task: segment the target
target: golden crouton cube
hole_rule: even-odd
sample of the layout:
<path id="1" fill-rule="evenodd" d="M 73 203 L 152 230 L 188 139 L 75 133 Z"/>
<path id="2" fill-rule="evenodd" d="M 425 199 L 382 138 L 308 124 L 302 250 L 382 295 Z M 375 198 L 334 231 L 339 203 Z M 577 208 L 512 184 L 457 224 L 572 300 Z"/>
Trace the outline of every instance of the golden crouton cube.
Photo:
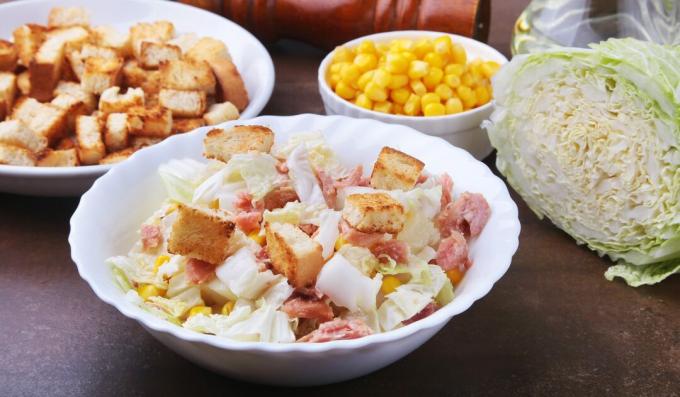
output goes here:
<path id="1" fill-rule="evenodd" d="M 14 99 L 16 95 L 17 82 L 17 78 L 14 74 L 6 72 L 0 72 L 0 120 L 4 119 L 10 113 L 14 103 Z"/>
<path id="2" fill-rule="evenodd" d="M 57 150 L 49 149 L 41 154 L 36 165 L 46 167 L 64 167 L 79 166 L 79 161 L 77 151 L 74 147 L 69 149 Z"/>
<path id="3" fill-rule="evenodd" d="M 118 163 L 125 160 L 133 154 L 137 150 L 134 148 L 126 148 L 121 150 L 113 152 L 108 154 L 103 158 L 99 162 L 99 164 L 113 164 Z"/>
<path id="4" fill-rule="evenodd" d="M 135 58 L 139 58 L 141 51 L 141 45 L 143 41 L 153 41 L 164 42 L 173 38 L 175 30 L 173 23 L 166 21 L 157 21 L 152 23 L 142 22 L 131 27 L 129 33 L 133 54 Z"/>
<path id="5" fill-rule="evenodd" d="M 204 157 L 220 160 L 226 163 L 230 160 L 231 156 L 235 154 L 253 152 L 260 152 L 269 153 L 274 141 L 274 134 L 268 127 L 253 125 L 243 125 L 239 126 L 235 126 L 228 130 L 216 129 L 209 131 L 204 139 Z"/>
<path id="6" fill-rule="evenodd" d="M 30 129 L 36 133 L 47 138 L 49 144 L 51 145 L 55 143 L 64 136 L 67 122 L 67 116 L 66 111 L 51 104 L 43 104 L 32 98 L 23 97 L 18 100 L 12 112 L 11 119 L 20 121 Z"/>
<path id="7" fill-rule="evenodd" d="M 0 143 L 0 164 L 6 165 L 25 166 L 36 166 L 36 159 L 33 153 L 26 149 L 12 145 Z"/>
<path id="8" fill-rule="evenodd" d="M 24 24 L 13 31 L 14 44 L 18 53 L 19 63 L 27 67 L 29 66 L 34 55 L 45 39 L 47 31 L 47 27 L 35 24 Z"/>
<path id="9" fill-rule="evenodd" d="M 75 131 L 75 123 L 78 116 L 91 114 L 92 112 L 91 108 L 85 103 L 85 99 L 74 96 L 70 94 L 58 94 L 50 103 L 55 106 L 66 111 L 67 117 L 67 131 Z"/>
<path id="10" fill-rule="evenodd" d="M 170 236 L 168 240 L 168 252 L 197 259 L 217 265 L 225 261 L 230 251 L 230 241 L 235 229 L 235 224 L 216 211 L 209 211 L 181 204 L 177 208 L 178 216 L 173 224 Z"/>
<path id="11" fill-rule="evenodd" d="M 18 120 L 10 120 L 6 121 L 0 122 L 0 143 L 4 144 L 17 146 L 35 153 L 41 152 L 47 148 L 48 144 L 47 138 L 34 132 Z"/>
<path id="12" fill-rule="evenodd" d="M 43 102 L 52 100 L 54 90 L 61 77 L 62 71 L 64 64 L 64 49 L 65 45 L 61 38 L 54 37 L 45 41 L 39 48 L 29 66 L 30 86 L 31 87 L 30 96 Z"/>
<path id="13" fill-rule="evenodd" d="M 55 7 L 50 10 L 48 17 L 48 28 L 59 28 L 75 26 L 89 26 L 89 17 L 86 9 L 82 7 Z"/>
<path id="14" fill-rule="evenodd" d="M 138 61 L 132 60 L 125 63 L 123 70 L 124 81 L 124 85 L 128 87 L 141 87 L 146 94 L 147 105 L 151 104 L 147 101 L 152 94 L 158 94 L 160 91 L 161 74 L 159 70 L 146 70 L 140 67 Z"/>
<path id="15" fill-rule="evenodd" d="M 160 74 L 161 88 L 190 91 L 195 90 L 205 91 L 208 94 L 215 94 L 216 80 L 210 66 L 205 62 L 192 62 L 181 60 L 174 60 L 161 63 L 160 68 Z"/>
<path id="16" fill-rule="evenodd" d="M 389 194 L 383 193 L 367 193 L 365 194 L 352 194 L 347 197 L 345 201 L 345 205 L 342 211 L 342 217 L 349 225 L 360 232 L 369 233 L 383 233 L 398 234 L 403 228 L 405 218 L 403 205 L 394 199 Z"/>
<path id="17" fill-rule="evenodd" d="M 109 59 L 98 57 L 90 57 L 85 60 L 85 67 L 81 81 L 81 87 L 86 91 L 97 95 L 102 94 L 108 88 L 120 85 L 121 70 L 123 65 L 123 58 Z"/>
<path id="18" fill-rule="evenodd" d="M 222 103 L 218 103 L 211 105 L 206 113 L 204 113 L 203 118 L 207 125 L 216 125 L 225 122 L 238 119 L 240 116 L 238 109 L 230 102 L 224 102 Z"/>
<path id="19" fill-rule="evenodd" d="M 28 96 L 30 93 L 30 74 L 27 70 L 23 72 L 18 74 L 17 77 L 16 84 L 19 91 L 22 96 Z"/>
<path id="20" fill-rule="evenodd" d="M 104 142 L 107 149 L 110 152 L 121 150 L 127 147 L 129 134 L 127 120 L 127 114 L 123 113 L 109 113 L 106 119 L 104 138 Z"/>
<path id="21" fill-rule="evenodd" d="M 185 54 L 199 41 L 199 37 L 195 33 L 191 32 L 184 34 L 180 35 L 168 41 L 167 43 L 177 46 L 181 49 L 182 54 Z"/>
<path id="22" fill-rule="evenodd" d="M 57 85 L 57 86 L 52 94 L 56 97 L 60 96 L 64 94 L 73 97 L 82 102 L 87 106 L 88 112 L 93 112 L 97 105 L 96 98 L 94 94 L 84 91 L 79 83 L 71 81 L 65 81 L 61 80 Z"/>
<path id="23" fill-rule="evenodd" d="M 415 186 L 419 178 L 424 167 L 424 163 L 417 159 L 393 148 L 387 147 L 383 147 L 374 165 L 370 180 L 371 186 L 377 189 L 392 190 L 410 190 Z"/>
<path id="24" fill-rule="evenodd" d="M 158 68 L 162 62 L 177 60 L 181 58 L 181 51 L 180 47 L 171 44 L 148 41 L 142 41 L 141 45 L 140 54 L 138 60 L 143 67 L 148 68 Z"/>
<path id="25" fill-rule="evenodd" d="M 76 139 L 78 156 L 82 164 L 87 165 L 96 164 L 105 156 L 106 152 L 105 146 L 102 140 L 102 128 L 100 120 L 94 116 L 79 116 L 76 120 Z"/>
<path id="26" fill-rule="evenodd" d="M 181 117 L 201 117 L 205 112 L 207 99 L 205 91 L 188 91 L 168 89 L 161 89 L 159 96 L 159 102 L 162 107 L 170 110 L 174 116 Z"/>
<path id="27" fill-rule="evenodd" d="M 231 60 L 231 57 L 225 44 L 220 40 L 209 37 L 203 37 L 199 39 L 186 51 L 185 58 L 194 62 L 218 60 L 223 59 Z"/>
<path id="28" fill-rule="evenodd" d="M 140 88 L 128 88 L 125 94 L 120 94 L 120 87 L 116 86 L 107 89 L 101 94 L 99 102 L 99 110 L 105 114 L 112 113 L 125 113 L 129 108 L 137 106 L 144 106 L 145 102 L 145 96 L 144 91 Z"/>
<path id="29" fill-rule="evenodd" d="M 18 55 L 17 49 L 14 44 L 8 41 L 4 40 L 0 40 L 0 71 L 6 71 L 10 72 L 15 70 L 17 65 Z"/>
<path id="30" fill-rule="evenodd" d="M 85 62 L 87 58 L 94 57 L 109 59 L 115 59 L 119 58 L 118 52 L 111 48 L 86 43 L 79 48 L 71 48 L 67 45 L 66 53 L 66 57 L 68 60 L 72 70 L 78 80 L 82 80 L 85 69 Z"/>
<path id="31" fill-rule="evenodd" d="M 96 45 L 113 49 L 118 53 L 118 56 L 125 57 L 130 56 L 132 52 L 130 40 L 128 32 L 123 33 L 110 26 L 97 26 L 91 30 L 93 41 Z"/>
<path id="32" fill-rule="evenodd" d="M 316 278 L 324 263 L 321 245 L 295 225 L 287 223 L 273 223 L 265 225 L 266 239 L 266 249 L 275 271 L 285 276 L 294 287 L 301 288 L 308 287 L 314 285 Z"/>
<path id="33" fill-rule="evenodd" d="M 192 131 L 195 129 L 205 126 L 205 122 L 203 118 L 173 118 L 172 132 L 173 134 L 184 133 Z"/>
<path id="34" fill-rule="evenodd" d="M 241 112 L 246 108 L 249 102 L 249 97 L 243 80 L 235 65 L 228 59 L 215 59 L 208 62 L 217 79 L 220 89 L 219 94 L 223 101 L 231 102 Z"/>
<path id="35" fill-rule="evenodd" d="M 135 107 L 129 108 L 127 112 L 129 132 L 132 135 L 150 137 L 164 138 L 170 135 L 172 131 L 172 112 L 159 106 L 155 107 Z"/>

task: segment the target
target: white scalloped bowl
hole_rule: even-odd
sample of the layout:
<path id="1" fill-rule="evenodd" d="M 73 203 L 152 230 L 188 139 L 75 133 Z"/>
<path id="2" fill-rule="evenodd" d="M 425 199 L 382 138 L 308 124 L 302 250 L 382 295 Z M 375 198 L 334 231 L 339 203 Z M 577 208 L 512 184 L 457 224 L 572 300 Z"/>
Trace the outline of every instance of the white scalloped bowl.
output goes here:
<path id="1" fill-rule="evenodd" d="M 477 159 L 482 159 L 488 156 L 493 150 L 485 130 L 480 127 L 482 121 L 488 119 L 493 110 L 493 102 L 488 103 L 479 107 L 456 114 L 433 117 L 416 117 L 388 114 L 365 109 L 354 104 L 338 96 L 328 85 L 325 79 L 326 71 L 330 65 L 332 51 L 322 61 L 318 70 L 318 81 L 319 91 L 323 101 L 326 114 L 331 115 L 341 115 L 358 118 L 369 118 L 388 123 L 406 125 L 426 134 L 440 137 L 452 144 L 468 151 Z M 428 31 L 394 31 L 373 34 L 357 38 L 342 45 L 353 48 L 367 39 L 377 42 L 388 42 L 395 39 L 405 38 L 410 39 L 426 37 L 433 38 L 445 35 L 450 36 L 454 42 L 463 45 L 470 59 L 480 58 L 484 60 L 495 61 L 502 65 L 508 62 L 506 57 L 489 45 L 467 37 L 440 32 Z"/>
<path id="2" fill-rule="evenodd" d="M 220 16 L 201 9 L 176 2 L 156 0 L 127 0 L 105 1 L 71 0 L 21 0 L 0 5 L 0 39 L 10 39 L 14 29 L 24 23 L 47 23 L 47 16 L 50 9 L 56 6 L 83 6 L 89 11 L 91 23 L 95 25 L 111 25 L 123 32 L 135 23 L 143 21 L 169 20 L 175 25 L 177 34 L 193 32 L 201 36 L 209 36 L 217 38 L 225 42 L 229 48 L 230 53 L 243 78 L 250 97 L 250 103 L 242 113 L 242 118 L 252 118 L 260 113 L 271 97 L 275 78 L 273 62 L 265 47 L 250 33 L 238 25 Z M 46 167 L 32 167 L 0 165 L 0 192 L 14 193 L 41 196 L 77 196 L 87 190 L 97 178 L 111 169 L 113 165 L 100 165 L 56 168 Z"/>
<path id="3" fill-rule="evenodd" d="M 176 136 L 135 154 L 100 178 L 83 197 L 71 220 L 70 242 L 72 257 L 83 279 L 87 281 L 97 296 L 115 307 L 126 316 L 136 320 L 163 344 L 195 363 L 231 377 L 255 382 L 282 385 L 314 385 L 332 383 L 357 377 L 379 369 L 403 357 L 424 343 L 445 325 L 454 316 L 468 309 L 474 301 L 484 296 L 508 269 L 517 247 L 520 228 L 516 207 L 504 183 L 483 164 L 464 151 L 452 146 L 441 139 L 423 135 L 407 127 L 345 117 L 304 114 L 286 117 L 263 116 L 251 120 L 226 123 L 223 128 L 238 124 L 256 124 L 268 126 L 276 133 L 276 142 L 285 142 L 293 133 L 314 130 L 322 131 L 345 165 L 361 163 L 369 171 L 380 149 L 387 144 L 413 155 L 426 163 L 426 169 L 433 173 L 447 172 L 453 177 L 456 195 L 466 190 L 482 193 L 490 204 L 492 215 L 482 234 L 471 245 L 470 254 L 474 264 L 456 290 L 456 299 L 429 317 L 396 330 L 356 339 L 317 344 L 296 343 L 284 344 L 241 342 L 194 332 L 160 319 L 126 301 L 123 293 L 115 284 L 109 268 L 103 263 L 107 257 L 126 253 L 136 238 L 136 231 L 143 220 L 157 208 L 166 195 L 157 171 L 158 166 L 173 158 L 191 158 L 202 161 L 202 140 L 209 128 L 203 128 L 192 134 Z"/>

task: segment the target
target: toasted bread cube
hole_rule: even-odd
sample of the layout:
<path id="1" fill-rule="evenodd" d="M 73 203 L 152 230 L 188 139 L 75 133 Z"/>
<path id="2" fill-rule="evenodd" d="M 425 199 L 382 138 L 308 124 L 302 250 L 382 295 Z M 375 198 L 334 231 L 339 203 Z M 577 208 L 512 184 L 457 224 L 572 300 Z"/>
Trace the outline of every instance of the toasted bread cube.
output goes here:
<path id="1" fill-rule="evenodd" d="M 249 102 L 249 97 L 243 80 L 239 72 L 233 63 L 228 59 L 215 59 L 208 62 L 219 83 L 219 95 L 223 101 L 230 101 L 239 111 L 243 111 L 247 106 Z"/>
<path id="2" fill-rule="evenodd" d="M 110 26 L 97 26 L 91 30 L 93 41 L 96 45 L 110 48 L 114 50 L 118 53 L 118 56 L 125 57 L 130 56 L 132 52 L 129 35 L 127 32 L 123 33 Z"/>
<path id="3" fill-rule="evenodd" d="M 30 93 L 30 75 L 29 71 L 25 71 L 17 75 L 17 79 L 16 81 L 17 87 L 22 96 L 28 96 Z"/>
<path id="4" fill-rule="evenodd" d="M 218 60 L 222 59 L 231 60 L 231 57 L 225 44 L 220 40 L 209 37 L 201 37 L 187 52 L 186 50 L 185 58 L 194 62 Z"/>
<path id="5" fill-rule="evenodd" d="M 17 65 L 18 55 L 17 49 L 14 44 L 8 41 L 4 40 L 0 40 L 0 71 L 6 71 L 10 72 L 15 70 Z"/>
<path id="6" fill-rule="evenodd" d="M 77 151 L 74 147 L 69 149 L 57 150 L 53 150 L 49 149 L 40 156 L 37 163 L 38 166 L 51 167 L 70 167 L 79 165 L 79 161 Z"/>
<path id="7" fill-rule="evenodd" d="M 129 131 L 131 135 L 151 137 L 157 137 L 164 138 L 170 135 L 172 131 L 172 114 L 170 110 L 159 107 L 133 107 L 127 110 Z"/>
<path id="8" fill-rule="evenodd" d="M 225 261 L 230 251 L 231 238 L 234 233 L 235 227 L 234 223 L 229 220 L 217 211 L 209 211 L 181 204 L 177 208 L 178 216 L 172 226 L 167 248 L 169 253 L 187 256 L 217 265 Z"/>
<path id="9" fill-rule="evenodd" d="M 75 136 L 68 136 L 62 139 L 53 147 L 57 150 L 75 149 L 76 145 L 75 138 Z"/>
<path id="10" fill-rule="evenodd" d="M 184 133 L 192 131 L 195 129 L 205 126 L 205 122 L 203 118 L 173 118 L 173 122 L 172 131 L 173 134 Z"/>
<path id="11" fill-rule="evenodd" d="M 108 59 L 115 59 L 119 58 L 119 54 L 113 49 L 106 47 L 89 44 L 85 44 L 79 49 L 76 48 L 72 49 L 67 49 L 66 56 L 73 72 L 77 76 L 78 80 L 81 80 L 85 69 L 85 59 L 92 57 L 96 57 Z"/>
<path id="12" fill-rule="evenodd" d="M 36 53 L 29 66 L 31 89 L 30 96 L 44 102 L 52 99 L 54 89 L 61 77 L 62 70 L 64 63 L 64 42 L 58 37 L 53 37 L 42 44 Z"/>
<path id="13" fill-rule="evenodd" d="M 195 90 L 205 91 L 208 94 L 214 94 L 216 82 L 212 71 L 209 65 L 204 62 L 190 62 L 182 60 L 175 60 L 162 63 L 159 69 L 161 74 L 161 88 L 190 91 Z"/>
<path id="14" fill-rule="evenodd" d="M 47 30 L 45 26 L 34 24 L 24 24 L 13 31 L 14 44 L 18 52 L 19 63 L 25 66 L 29 66 L 34 55 L 45 39 Z"/>
<path id="15" fill-rule="evenodd" d="M 153 94 L 158 94 L 160 91 L 160 85 L 161 75 L 159 70 L 146 70 L 140 67 L 137 61 L 133 60 L 126 63 L 123 69 L 124 80 L 124 84 L 129 87 L 137 87 L 142 88 L 145 93 L 146 93 L 147 99 Z"/>
<path id="16" fill-rule="evenodd" d="M 287 223 L 272 223 L 265 226 L 267 244 L 266 249 L 271 260 L 275 271 L 285 276 L 294 287 L 301 288 L 308 287 L 314 285 L 316 278 L 324 263 L 321 245 L 295 225 Z"/>
<path id="17" fill-rule="evenodd" d="M 167 89 L 161 89 L 159 96 L 159 101 L 161 106 L 171 111 L 173 116 L 184 117 L 201 117 L 205 111 L 207 98 L 205 91 L 186 91 Z"/>
<path id="18" fill-rule="evenodd" d="M 99 164 L 111 164 L 118 163 L 125 160 L 133 154 L 137 150 L 133 148 L 126 148 L 121 150 L 110 153 L 100 160 Z"/>
<path id="19" fill-rule="evenodd" d="M 106 120 L 104 138 L 104 142 L 106 147 L 109 152 L 118 151 L 128 146 L 128 135 L 127 114 L 123 113 L 109 113 Z"/>
<path id="20" fill-rule="evenodd" d="M 81 7 L 55 7 L 50 10 L 48 17 L 48 27 L 53 28 L 77 26 L 89 26 L 89 17 L 85 8 Z"/>
<path id="21" fill-rule="evenodd" d="M 55 40 L 60 41 L 70 48 L 80 49 L 90 38 L 90 33 L 86 28 L 79 26 L 74 26 L 70 27 L 52 29 L 47 32 L 45 37 L 45 41 L 54 39 Z"/>
<path id="22" fill-rule="evenodd" d="M 137 106 L 144 106 L 144 91 L 140 88 L 128 88 L 125 94 L 120 94 L 120 87 L 112 87 L 105 90 L 100 97 L 99 104 L 99 110 L 104 113 L 125 113 L 129 108 Z"/>
<path id="23" fill-rule="evenodd" d="M 225 122 L 238 119 L 240 116 L 238 109 L 230 102 L 220 103 L 211 105 L 208 110 L 203 116 L 207 126 L 208 125 L 216 125 Z"/>
<path id="24" fill-rule="evenodd" d="M 136 149 L 140 149 L 146 147 L 151 146 L 160 142 L 164 139 L 162 138 L 151 137 L 141 136 L 130 136 L 129 143 L 130 147 Z"/>
<path id="25" fill-rule="evenodd" d="M 88 112 L 92 112 L 96 108 L 97 104 L 95 95 L 91 93 L 84 91 L 79 83 L 74 82 L 70 81 L 60 81 L 54 91 L 54 96 L 57 97 L 63 94 L 69 95 L 83 102 L 87 107 Z"/>
<path id="26" fill-rule="evenodd" d="M 141 52 L 141 45 L 143 41 L 153 41 L 164 42 L 173 38 L 175 30 L 173 23 L 166 21 L 155 21 L 157 22 L 150 23 L 142 22 L 131 27 L 129 33 L 133 54 L 135 58 L 139 59 Z"/>
<path id="27" fill-rule="evenodd" d="M 269 153 L 274 141 L 274 134 L 268 127 L 253 125 L 243 125 L 239 126 L 235 126 L 228 130 L 216 129 L 209 131 L 204 139 L 204 156 L 208 158 L 216 159 L 227 163 L 234 154 L 253 152 L 260 152 Z"/>
<path id="28" fill-rule="evenodd" d="M 31 130 L 47 139 L 50 145 L 55 143 L 64 136 L 67 119 L 66 111 L 51 104 L 44 104 L 39 102 L 33 98 L 28 98 L 24 97 L 17 101 L 11 116 L 12 120 L 19 120 Z"/>
<path id="29" fill-rule="evenodd" d="M 36 166 L 36 157 L 29 150 L 19 147 L 11 145 L 0 143 L 0 164 L 6 165 L 23 166 Z"/>
<path id="30" fill-rule="evenodd" d="M 195 33 L 191 32 L 189 33 L 183 34 L 172 39 L 166 43 L 180 47 L 182 54 L 186 54 L 199 40 L 199 37 Z"/>
<path id="31" fill-rule="evenodd" d="M 402 230 L 405 220 L 404 209 L 401 203 L 392 198 L 389 194 L 383 193 L 368 193 L 366 194 L 352 194 L 347 197 L 345 201 L 345 205 L 342 211 L 342 217 L 349 225 L 360 232 L 369 233 L 386 233 L 397 234 Z"/>
<path id="32" fill-rule="evenodd" d="M 91 57 L 86 59 L 85 63 L 85 67 L 81 81 L 81 87 L 86 91 L 97 95 L 101 94 L 108 88 L 115 86 L 120 85 L 121 70 L 123 65 L 123 58 L 109 59 L 98 57 Z"/>
<path id="33" fill-rule="evenodd" d="M 393 148 L 387 147 L 383 147 L 374 165 L 370 182 L 372 187 L 378 189 L 393 190 L 397 189 L 404 190 L 410 190 L 415 186 L 419 178 L 424 167 L 424 163 L 417 159 Z"/>
<path id="34" fill-rule="evenodd" d="M 82 98 L 75 97 L 70 94 L 60 94 L 51 101 L 51 104 L 66 111 L 67 115 L 67 131 L 75 131 L 76 120 L 78 116 L 90 114 L 92 111 Z"/>
<path id="35" fill-rule="evenodd" d="M 16 90 L 17 78 L 14 74 L 6 72 L 0 72 L 0 102 L 3 106 L 0 106 L 0 120 L 6 116 L 10 114 L 12 107 L 14 103 L 14 99 L 16 95 Z"/>
<path id="36" fill-rule="evenodd" d="M 34 153 L 39 153 L 46 149 L 48 145 L 48 141 L 45 137 L 34 132 L 18 120 L 7 120 L 9 121 L 0 122 L 0 143 L 21 147 Z"/>
<path id="37" fill-rule="evenodd" d="M 181 58 L 181 50 L 178 46 L 166 43 L 161 43 L 149 41 L 143 41 L 141 44 L 140 55 L 138 60 L 143 67 L 148 68 L 158 68 L 162 62 L 165 62 L 173 60 L 177 60 Z"/>
<path id="38" fill-rule="evenodd" d="M 97 164 L 106 154 L 105 146 L 102 140 L 102 131 L 101 124 L 98 118 L 94 116 L 79 116 L 76 120 L 76 140 L 78 156 L 82 164 L 86 165 Z"/>

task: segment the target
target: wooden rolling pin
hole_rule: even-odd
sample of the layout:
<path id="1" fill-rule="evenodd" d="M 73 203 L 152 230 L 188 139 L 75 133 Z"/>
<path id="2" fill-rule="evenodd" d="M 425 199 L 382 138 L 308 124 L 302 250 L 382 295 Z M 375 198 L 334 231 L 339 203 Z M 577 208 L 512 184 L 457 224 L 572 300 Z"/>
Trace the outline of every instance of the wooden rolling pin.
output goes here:
<path id="1" fill-rule="evenodd" d="M 325 49 L 330 49 L 354 38 L 378 32 L 397 30 L 430 30 L 448 32 L 486 41 L 488 37 L 490 14 L 490 0 L 181 0 L 182 2 L 209 10 L 222 15 L 241 25 L 266 42 L 274 42 L 279 39 L 287 38 L 300 40 Z"/>

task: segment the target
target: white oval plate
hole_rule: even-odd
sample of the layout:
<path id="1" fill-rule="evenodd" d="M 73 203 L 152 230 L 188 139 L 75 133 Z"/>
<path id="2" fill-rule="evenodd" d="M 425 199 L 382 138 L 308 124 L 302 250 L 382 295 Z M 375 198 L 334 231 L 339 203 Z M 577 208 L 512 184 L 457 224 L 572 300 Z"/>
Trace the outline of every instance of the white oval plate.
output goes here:
<path id="1" fill-rule="evenodd" d="M 70 244 L 72 256 L 81 276 L 102 300 L 114 306 L 126 316 L 136 320 L 165 345 L 192 361 L 226 375 L 261 383 L 293 385 L 325 384 L 360 376 L 385 366 L 406 355 L 430 338 L 454 316 L 466 310 L 473 302 L 487 294 L 497 280 L 507 271 L 517 247 L 520 228 L 516 206 L 510 197 L 506 185 L 482 163 L 463 150 L 452 146 L 440 138 L 423 135 L 410 128 L 366 119 L 305 114 L 297 116 L 279 117 L 266 116 L 244 121 L 227 122 L 221 128 L 239 124 L 256 124 L 269 126 L 275 133 L 277 143 L 285 142 L 293 133 L 312 130 L 321 131 L 345 165 L 363 164 L 365 170 L 370 170 L 382 146 L 389 145 L 406 152 L 425 162 L 427 170 L 432 173 L 448 172 L 453 178 L 456 196 L 464 191 L 481 192 L 490 204 L 492 214 L 483 232 L 471 245 L 470 254 L 474 264 L 456 290 L 456 297 L 452 302 L 427 318 L 396 330 L 356 339 L 317 344 L 279 344 L 252 342 L 241 342 L 194 332 L 160 319 L 126 301 L 123 293 L 115 284 L 109 268 L 103 263 L 107 257 L 126 253 L 137 238 L 136 230 L 167 196 L 157 172 L 158 166 L 174 158 L 191 158 L 202 161 L 202 139 L 211 127 L 204 127 L 191 134 L 174 136 L 146 150 L 138 152 L 96 181 L 91 189 L 84 194 L 71 220 Z"/>
<path id="2" fill-rule="evenodd" d="M 145 21 L 168 20 L 174 24 L 177 34 L 193 32 L 200 36 L 210 36 L 225 41 L 235 64 L 243 77 L 251 102 L 241 115 L 245 119 L 257 116 L 270 99 L 274 85 L 275 75 L 272 59 L 262 44 L 250 33 L 236 24 L 222 17 L 198 8 L 175 2 L 158 0 L 127 0 L 105 1 L 70 0 L 23 0 L 0 5 L 0 39 L 11 39 L 13 30 L 25 23 L 47 24 L 47 17 L 50 9 L 56 6 L 83 6 L 89 11 L 91 25 L 111 25 L 121 31 L 126 30 L 135 23 Z M 0 165 L 0 191 L 4 192 L 44 196 L 71 196 L 80 195 L 89 188 L 94 180 L 109 170 L 112 165 L 101 165 L 57 168 L 12 166 Z"/>

